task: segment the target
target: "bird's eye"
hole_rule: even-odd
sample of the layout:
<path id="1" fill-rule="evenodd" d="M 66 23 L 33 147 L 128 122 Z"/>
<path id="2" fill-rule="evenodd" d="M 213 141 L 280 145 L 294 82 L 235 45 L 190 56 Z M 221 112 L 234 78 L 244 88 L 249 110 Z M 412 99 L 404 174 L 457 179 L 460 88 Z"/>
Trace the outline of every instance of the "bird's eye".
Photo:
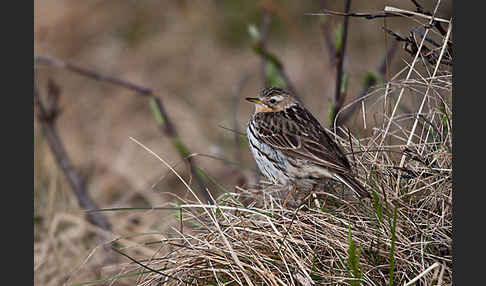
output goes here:
<path id="1" fill-rule="evenodd" d="M 278 101 L 277 100 L 273 98 L 269 100 L 269 103 L 274 104 Z"/>

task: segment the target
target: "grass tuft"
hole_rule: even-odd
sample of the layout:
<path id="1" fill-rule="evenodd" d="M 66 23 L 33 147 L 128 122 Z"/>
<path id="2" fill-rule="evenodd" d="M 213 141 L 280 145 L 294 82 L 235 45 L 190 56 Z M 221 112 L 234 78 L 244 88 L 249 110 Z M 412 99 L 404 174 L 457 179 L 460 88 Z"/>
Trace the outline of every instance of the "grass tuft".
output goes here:
<path id="1" fill-rule="evenodd" d="M 395 116 L 392 123 L 385 115 L 381 125 L 377 124 L 369 137 L 360 139 L 335 136 L 347 154 L 352 154 L 358 179 L 365 184 L 372 194 L 372 199 L 360 201 L 339 184 L 328 183 L 316 191 L 315 196 L 309 199 L 307 190 L 298 191 L 285 209 L 281 206 L 289 188 L 263 182 L 256 186 L 229 190 L 216 199 L 217 205 L 207 205 L 187 200 L 179 204 L 184 218 L 184 232 L 180 231 L 162 243 L 172 251 L 158 253 L 157 258 L 150 261 L 150 267 L 176 279 L 169 279 L 154 272 L 145 275 L 141 285 L 163 282 L 167 285 L 180 285 L 181 280 L 196 285 L 323 285 L 327 284 L 352 285 L 396 285 L 419 280 L 423 282 L 450 284 L 452 280 L 452 150 L 450 137 L 452 133 L 452 113 L 448 102 L 432 97 L 449 91 L 451 77 L 444 72 L 432 88 L 441 89 L 430 93 L 426 112 L 421 113 L 428 121 L 416 129 L 412 142 L 407 144 L 412 124 L 404 124 L 405 116 Z M 417 81 L 389 83 L 401 88 L 416 87 Z M 390 88 L 387 100 L 400 90 Z M 441 265 L 439 279 L 436 271 L 431 270 Z M 338 134 L 349 134 L 340 129 Z M 408 117 L 412 123 L 416 117 Z"/>
<path id="2" fill-rule="evenodd" d="M 418 74 L 409 73 L 404 80 L 398 75 L 381 87 L 375 89 L 364 97 L 364 103 L 373 127 L 366 137 L 356 138 L 340 127 L 333 134 L 355 167 L 356 178 L 365 184 L 372 195 L 372 199 L 360 200 L 340 184 L 328 182 L 318 188 L 313 196 L 308 197 L 309 190 L 298 190 L 284 209 L 283 203 L 289 188 L 262 182 L 254 186 L 228 188 L 218 184 L 218 180 L 199 170 L 201 174 L 223 191 L 213 206 L 194 199 L 181 199 L 176 206 L 180 210 L 174 221 L 173 231 L 158 243 L 143 246 L 154 247 L 155 254 L 148 259 L 144 258 L 124 268 L 125 273 L 147 272 L 138 281 L 138 285 L 336 285 L 396 285 L 416 283 L 431 285 L 450 285 L 452 281 L 452 110 L 451 106 L 452 86 L 452 72 L 439 63 L 433 68 L 428 61 L 419 61 L 417 56 L 411 66 Z M 276 67 L 280 62 L 270 54 L 266 54 L 255 45 L 255 51 Z M 256 39 L 259 31 L 251 25 L 248 32 Z M 405 94 L 419 100 L 406 100 Z M 424 74 L 434 69 L 434 75 Z M 178 176 L 191 192 L 189 185 Z M 414 102 L 421 102 L 420 109 Z M 377 80 L 370 75 L 368 80 Z M 413 110 L 418 113 L 403 112 Z"/>

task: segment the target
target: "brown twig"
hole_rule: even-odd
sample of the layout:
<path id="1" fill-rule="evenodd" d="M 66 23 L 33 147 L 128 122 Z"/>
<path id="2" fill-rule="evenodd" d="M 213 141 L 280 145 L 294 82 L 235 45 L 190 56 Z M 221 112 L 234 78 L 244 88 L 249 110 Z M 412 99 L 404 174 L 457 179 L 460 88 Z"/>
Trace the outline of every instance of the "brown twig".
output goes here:
<path id="1" fill-rule="evenodd" d="M 369 20 L 380 18 L 397 17 L 407 17 L 420 16 L 425 17 L 430 16 L 421 13 L 405 12 L 404 10 L 398 9 L 400 11 L 379 11 L 372 13 L 356 13 L 354 12 L 349 13 L 338 12 L 325 9 L 320 13 L 306 13 L 305 15 L 315 16 L 330 15 L 348 17 L 363 18 Z M 436 18 L 437 21 L 447 21 L 443 19 Z M 384 7 L 393 10 L 398 10 L 391 7 Z"/>
<path id="2" fill-rule="evenodd" d="M 116 85 L 124 87 L 137 92 L 137 94 L 141 95 L 150 96 L 154 92 L 150 89 L 127 81 L 117 78 L 86 69 L 73 64 L 48 55 L 35 55 L 35 63 L 47 65 L 65 69 L 91 78 L 100 81 L 108 82 Z"/>
<path id="3" fill-rule="evenodd" d="M 158 124 L 159 129 L 166 135 L 171 138 L 178 137 L 178 135 L 176 129 L 171 120 L 167 120 L 169 119 L 167 115 L 166 111 L 159 97 L 154 96 L 151 98 L 153 98 L 152 102 L 154 103 L 153 105 L 155 109 L 161 115 L 164 122 L 161 122 L 161 124 Z"/>
<path id="4" fill-rule="evenodd" d="M 369 19 L 373 19 L 387 17 L 397 17 L 408 16 L 412 16 L 412 14 L 405 15 L 403 14 L 394 13 L 390 12 L 380 11 L 373 13 L 355 13 L 331 11 L 331 10 L 324 9 L 321 13 L 306 13 L 306 15 L 315 16 L 330 15 L 348 17 L 353 17 Z"/>
<path id="5" fill-rule="evenodd" d="M 431 16 L 433 15 L 430 11 L 426 11 L 416 0 L 411 0 L 411 1 L 416 7 L 416 11 L 425 15 Z M 442 36 L 445 36 L 447 32 L 447 30 L 443 27 L 441 22 L 439 21 L 434 21 L 433 25 L 439 32 Z"/>
<path id="6" fill-rule="evenodd" d="M 432 23 L 426 26 L 435 27 L 443 36 L 445 31 L 440 23 L 438 25 L 437 22 L 442 22 L 449 23 L 449 21 L 441 18 L 432 17 L 432 13 L 423 10 L 423 9 L 417 2 L 412 0 L 413 3 L 416 4 L 416 8 L 417 12 L 408 11 L 392 7 L 386 6 L 383 11 L 379 11 L 372 13 L 346 13 L 334 11 L 329 10 L 325 9 L 320 13 L 307 13 L 304 15 L 316 16 L 329 15 L 349 17 L 363 18 L 369 20 L 380 18 L 397 17 L 411 17 L 416 16 L 428 19 L 432 19 Z"/>
<path id="7" fill-rule="evenodd" d="M 391 7 L 385 7 L 385 11 L 380 11 L 373 13 L 355 13 L 330 11 L 324 8 L 322 13 L 309 13 L 306 15 L 331 15 L 349 17 L 355 17 L 367 19 L 371 19 L 391 17 L 406 17 L 419 16 L 432 19 L 430 24 L 424 24 L 425 29 L 434 28 L 444 37 L 447 32 L 442 25 L 442 22 L 450 22 L 440 18 L 432 17 L 432 13 L 424 10 L 424 8 L 415 0 L 411 0 L 416 7 L 416 12 L 408 11 L 403 10 Z M 397 41 L 405 42 L 405 50 L 414 56 L 418 52 L 418 46 L 412 36 L 405 38 L 395 33 L 388 29 L 384 28 L 388 33 L 394 36 Z M 421 51 L 422 54 L 427 61 L 433 65 L 435 65 L 438 57 L 438 51 L 430 49 L 424 45 Z M 453 51 L 452 48 L 453 43 L 449 40 L 447 44 L 447 50 L 449 55 L 442 60 L 442 63 L 448 65 L 452 66 L 452 55 Z M 328 38 L 330 37 L 324 33 L 325 37 Z"/>
<path id="8" fill-rule="evenodd" d="M 59 87 L 51 80 L 49 80 L 48 91 L 49 89 L 48 100 L 48 104 L 44 105 L 41 100 L 35 82 L 34 83 L 34 105 L 38 121 L 42 128 L 43 133 L 50 148 L 59 167 L 65 176 L 81 207 L 88 210 L 99 208 L 91 198 L 86 188 L 86 182 L 76 170 L 66 151 L 55 126 L 55 124 L 59 110 L 57 104 L 60 93 Z M 111 226 L 106 217 L 99 213 L 86 213 L 89 222 L 109 232 Z"/>
<path id="9" fill-rule="evenodd" d="M 406 38 L 384 27 L 383 28 L 386 32 L 394 37 L 396 41 L 405 43 L 404 50 L 409 53 L 414 57 L 419 51 L 419 46 L 415 40 L 414 41 L 413 32 L 410 32 L 410 35 Z M 436 65 L 438 60 L 440 55 L 440 51 L 435 49 L 430 49 L 424 44 L 420 52 L 424 59 L 432 65 Z M 448 54 L 443 56 L 441 63 L 447 65 L 452 66 L 452 54 Z"/>
<path id="10" fill-rule="evenodd" d="M 127 81 L 90 70 L 78 66 L 51 56 L 43 55 L 35 55 L 35 63 L 47 65 L 65 69 L 96 80 L 106 82 L 135 91 L 135 95 L 140 95 L 149 97 L 150 99 L 152 110 L 156 118 L 157 123 L 161 131 L 167 136 L 171 138 L 174 146 L 178 151 L 182 159 L 187 160 L 192 176 L 195 180 L 199 188 L 199 192 L 203 195 L 206 202 L 212 203 L 212 200 L 209 194 L 203 179 L 199 174 L 193 160 L 189 155 L 190 153 L 187 148 L 178 137 L 175 126 L 168 115 L 160 98 L 155 95 L 152 89 Z"/>

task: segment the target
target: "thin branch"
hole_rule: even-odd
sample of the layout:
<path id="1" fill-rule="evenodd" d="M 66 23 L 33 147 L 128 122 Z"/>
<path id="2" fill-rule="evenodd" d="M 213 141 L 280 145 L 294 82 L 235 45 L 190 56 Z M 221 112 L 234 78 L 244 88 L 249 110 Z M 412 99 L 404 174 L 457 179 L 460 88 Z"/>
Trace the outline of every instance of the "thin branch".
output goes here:
<path id="1" fill-rule="evenodd" d="M 161 131 L 166 135 L 171 138 L 178 137 L 178 135 L 175 127 L 172 122 L 167 115 L 165 108 L 161 101 L 159 97 L 153 96 L 151 99 L 150 103 L 154 114 L 158 120 L 156 120 L 158 126 Z"/>
<path id="2" fill-rule="evenodd" d="M 174 147 L 178 150 L 180 157 L 184 159 L 190 152 L 180 139 L 177 134 L 175 126 L 168 115 L 160 98 L 155 95 L 152 89 L 127 81 L 90 70 L 78 66 L 51 56 L 43 55 L 35 55 L 35 63 L 47 65 L 65 69 L 96 80 L 106 82 L 135 91 L 135 95 L 141 95 L 150 97 L 149 103 L 159 129 L 167 136 L 172 139 Z M 191 159 L 187 159 L 192 176 L 195 180 L 201 194 L 203 195 L 206 202 L 212 203 L 213 202 L 209 194 L 204 181 L 197 171 L 194 161 Z"/>
<path id="3" fill-rule="evenodd" d="M 37 88 L 35 81 L 33 94 L 34 100 L 34 104 L 38 121 L 42 128 L 43 133 L 56 161 L 58 166 L 63 173 L 77 199 L 80 206 L 84 209 L 97 209 L 98 207 L 91 198 L 86 188 L 86 182 L 76 170 L 66 151 L 55 126 L 59 108 L 57 104 L 60 93 L 60 90 L 54 82 L 49 80 L 49 106 L 47 107 L 42 103 Z M 104 230 L 109 231 L 111 226 L 106 217 L 99 213 L 87 213 L 88 221 Z"/>
<path id="4" fill-rule="evenodd" d="M 413 33 L 411 31 L 409 36 L 405 38 L 397 33 L 396 33 L 389 29 L 382 27 L 386 32 L 394 37 L 396 41 L 405 43 L 404 50 L 410 54 L 410 55 L 415 56 L 419 51 L 419 46 L 416 42 L 413 37 Z M 439 58 L 440 51 L 436 49 L 432 50 L 425 45 L 424 44 L 420 50 L 421 55 L 432 65 L 436 65 Z M 452 61 L 452 54 L 448 54 L 441 60 L 441 64 L 452 66 L 453 62 Z M 420 37 L 424 39 L 424 34 Z M 450 44 L 448 42 L 447 46 L 448 48 Z M 425 40 L 429 39 L 425 37 Z M 446 49 L 449 50 L 449 48 Z"/>
<path id="5" fill-rule="evenodd" d="M 405 15 L 395 13 L 380 11 L 373 13 L 350 13 L 348 12 L 346 13 L 324 9 L 321 13 L 307 13 L 304 15 L 315 16 L 331 15 L 335 16 L 352 17 L 369 19 L 373 19 L 387 17 L 401 17 Z"/>
<path id="6" fill-rule="evenodd" d="M 442 24 L 443 23 L 451 24 L 451 22 L 443 19 L 438 19 L 435 16 L 435 21 L 434 21 L 430 24 L 426 24 L 425 27 L 428 28 L 432 27 L 436 28 L 439 33 L 444 37 L 445 37 L 447 33 L 447 29 L 444 28 Z M 411 0 L 411 1 L 416 7 L 416 12 L 418 12 L 413 15 L 424 15 L 430 17 L 434 16 L 433 15 L 430 11 L 426 11 L 418 2 L 417 0 Z M 453 44 L 450 40 L 447 43 L 447 50 L 451 59 L 453 56 L 453 52 L 452 48 Z M 388 7 L 388 9 L 395 9 L 397 8 Z M 431 19 L 433 18 L 429 18 L 427 19 Z"/>
<path id="7" fill-rule="evenodd" d="M 150 89 L 127 81 L 117 78 L 86 69 L 73 64 L 48 55 L 35 55 L 35 63 L 47 65 L 65 69 L 91 78 L 100 81 L 112 83 L 112 84 L 124 87 L 137 92 L 137 94 L 148 96 L 152 95 L 153 91 Z"/>
<path id="8" fill-rule="evenodd" d="M 363 18 L 368 20 L 387 17 L 402 17 L 406 16 L 409 17 L 416 16 L 428 19 L 432 19 L 432 16 L 426 15 L 421 13 L 403 10 L 404 9 L 399 9 L 394 7 L 386 6 L 383 11 L 379 11 L 372 13 L 346 13 L 328 10 L 324 10 L 320 13 L 306 13 L 305 15 L 315 16 L 330 15 L 338 16 L 349 17 Z M 441 18 L 434 17 L 433 20 L 442 22 L 449 23 L 449 21 Z"/>
<path id="9" fill-rule="evenodd" d="M 323 12 L 319 13 L 308 13 L 304 15 L 318 16 L 327 15 L 362 18 L 370 20 L 378 18 L 397 17 L 411 17 L 415 16 L 430 20 L 431 20 L 428 24 L 424 24 L 425 29 L 434 28 L 444 37 L 448 31 L 442 26 L 442 23 L 450 24 L 450 20 L 448 20 L 436 17 L 430 12 L 425 10 L 416 0 L 411 0 L 416 7 L 416 11 L 410 11 L 389 6 L 385 6 L 384 10 L 371 13 L 358 13 L 340 12 L 323 9 Z M 416 51 L 417 44 L 413 41 L 410 41 L 400 36 L 394 35 L 397 40 L 406 42 L 406 45 L 412 45 L 412 50 Z M 453 42 L 449 41 L 447 46 L 447 50 L 450 56 L 451 60 L 453 51 L 452 48 Z M 452 65 L 452 61 L 447 58 L 443 60 L 446 65 Z M 428 57 L 436 58 L 436 53 L 432 53 L 433 55 Z M 325 38 L 329 38 L 329 35 L 324 32 Z M 424 52 L 428 52 L 428 50 Z"/>
<path id="10" fill-rule="evenodd" d="M 416 7 L 416 12 L 419 13 L 430 16 L 432 16 L 432 14 L 430 11 L 426 11 L 416 0 L 411 0 L 411 1 Z M 434 21 L 433 25 L 439 32 L 442 36 L 445 36 L 447 32 L 447 31 L 442 25 L 440 21 Z"/>

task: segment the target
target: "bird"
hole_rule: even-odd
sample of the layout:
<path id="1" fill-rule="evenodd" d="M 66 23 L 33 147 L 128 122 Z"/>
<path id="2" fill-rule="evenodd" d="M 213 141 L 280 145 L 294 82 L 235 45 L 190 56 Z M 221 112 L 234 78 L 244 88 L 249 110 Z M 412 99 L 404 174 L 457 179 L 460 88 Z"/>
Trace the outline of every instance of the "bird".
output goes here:
<path id="1" fill-rule="evenodd" d="M 312 187 L 312 193 L 322 179 L 329 179 L 343 183 L 355 193 L 359 198 L 371 198 L 370 194 L 354 176 L 349 162 L 337 143 L 328 132 L 302 103 L 288 89 L 276 87 L 262 88 L 257 97 L 247 97 L 246 100 L 255 105 L 255 110 L 248 121 L 246 130 L 249 147 L 261 173 L 274 184 L 286 185 L 290 186 L 290 190 L 284 203 L 284 207 L 298 185 Z"/>

